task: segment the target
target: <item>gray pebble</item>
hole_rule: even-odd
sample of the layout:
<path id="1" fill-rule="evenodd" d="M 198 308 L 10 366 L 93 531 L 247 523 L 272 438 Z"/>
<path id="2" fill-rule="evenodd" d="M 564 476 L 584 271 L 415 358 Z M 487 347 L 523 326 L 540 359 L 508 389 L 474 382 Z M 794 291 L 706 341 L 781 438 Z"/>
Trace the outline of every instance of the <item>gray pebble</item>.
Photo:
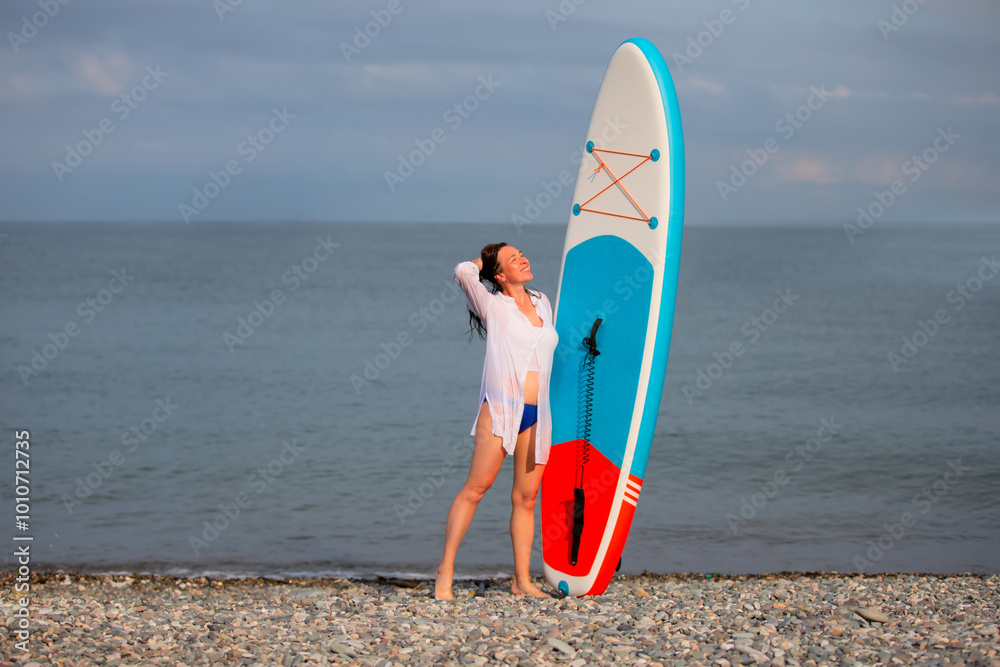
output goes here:
<path id="1" fill-rule="evenodd" d="M 563 641 L 556 638 L 549 638 L 548 643 L 552 646 L 571 658 L 575 656 L 576 652 L 573 648 Z"/>
<path id="2" fill-rule="evenodd" d="M 256 664 L 293 665 L 352 662 L 373 665 L 422 664 L 611 664 L 654 663 L 674 665 L 797 667 L 806 663 L 854 666 L 858 664 L 944 664 L 961 660 L 990 667 L 1000 651 L 995 601 L 1000 595 L 1000 576 L 825 575 L 821 574 L 716 578 L 647 575 L 614 579 L 605 594 L 597 598 L 538 600 L 510 596 L 509 580 L 489 582 L 482 596 L 457 586 L 458 600 L 443 603 L 430 598 L 430 581 L 417 588 L 386 587 L 385 583 L 338 580 L 279 581 L 250 579 L 188 580 L 142 576 L 122 586 L 122 576 L 73 575 L 69 585 L 61 574 L 32 586 L 33 654 L 75 665 L 99 655 L 111 664 Z M 0 573 L 0 587 L 13 588 L 12 573 Z M 899 618 L 883 631 L 869 625 L 886 621 Z M 882 637 L 891 631 L 892 643 Z"/>
<path id="3" fill-rule="evenodd" d="M 881 612 L 866 608 L 858 608 L 854 611 L 864 619 L 871 622 L 882 623 L 887 623 L 889 620 L 888 616 Z"/>

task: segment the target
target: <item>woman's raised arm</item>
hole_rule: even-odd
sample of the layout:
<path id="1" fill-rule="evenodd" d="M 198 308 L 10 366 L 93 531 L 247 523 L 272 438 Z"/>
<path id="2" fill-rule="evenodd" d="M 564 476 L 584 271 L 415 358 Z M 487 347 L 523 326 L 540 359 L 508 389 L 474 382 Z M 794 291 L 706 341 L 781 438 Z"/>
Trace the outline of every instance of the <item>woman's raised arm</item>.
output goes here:
<path id="1" fill-rule="evenodd" d="M 483 262 L 478 257 L 476 260 L 465 261 L 458 264 L 454 269 L 453 278 L 463 291 L 466 297 L 468 308 L 488 327 L 487 316 L 488 304 L 491 297 L 489 290 L 483 285 L 479 278 L 479 271 Z"/>

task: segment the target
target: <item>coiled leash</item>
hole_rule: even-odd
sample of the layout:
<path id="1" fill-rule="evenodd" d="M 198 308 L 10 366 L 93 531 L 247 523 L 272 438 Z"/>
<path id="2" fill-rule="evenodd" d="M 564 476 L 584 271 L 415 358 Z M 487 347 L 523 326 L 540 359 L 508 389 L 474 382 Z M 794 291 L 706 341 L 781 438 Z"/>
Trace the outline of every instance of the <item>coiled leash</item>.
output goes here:
<path id="1" fill-rule="evenodd" d="M 573 534 L 570 562 L 574 567 L 578 561 L 578 555 L 584 520 L 585 493 L 582 487 L 584 467 L 589 460 L 590 450 L 590 436 L 593 402 L 593 395 L 595 371 L 594 367 L 596 358 L 600 353 L 597 348 L 596 333 L 603 320 L 597 317 L 592 327 L 589 337 L 583 339 L 583 344 L 588 350 L 583 362 L 584 370 L 583 432 L 577 446 L 577 463 L 576 485 L 574 489 Z"/>

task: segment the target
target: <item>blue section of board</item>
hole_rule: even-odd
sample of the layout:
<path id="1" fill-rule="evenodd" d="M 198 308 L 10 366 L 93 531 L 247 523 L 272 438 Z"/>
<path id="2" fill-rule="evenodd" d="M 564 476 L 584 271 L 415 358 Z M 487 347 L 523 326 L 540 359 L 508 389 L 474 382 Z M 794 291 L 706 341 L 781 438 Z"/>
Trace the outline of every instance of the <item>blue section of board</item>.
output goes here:
<path id="1" fill-rule="evenodd" d="M 596 317 L 603 320 L 596 335 L 599 354 L 595 359 L 590 442 L 609 460 L 620 467 L 623 461 L 637 393 L 644 346 L 649 324 L 654 269 L 644 255 L 631 244 L 618 236 L 607 235 L 589 239 L 571 249 L 567 255 L 559 296 L 559 317 L 555 325 L 559 335 L 550 387 L 550 397 L 553 419 L 553 444 L 575 440 L 583 435 L 582 417 L 587 375 L 584 366 L 587 349 L 582 340 L 589 336 Z M 652 437 L 638 443 L 631 472 L 642 478 Z M 656 408 L 643 416 L 655 423 L 662 384 L 661 380 L 657 385 Z"/>

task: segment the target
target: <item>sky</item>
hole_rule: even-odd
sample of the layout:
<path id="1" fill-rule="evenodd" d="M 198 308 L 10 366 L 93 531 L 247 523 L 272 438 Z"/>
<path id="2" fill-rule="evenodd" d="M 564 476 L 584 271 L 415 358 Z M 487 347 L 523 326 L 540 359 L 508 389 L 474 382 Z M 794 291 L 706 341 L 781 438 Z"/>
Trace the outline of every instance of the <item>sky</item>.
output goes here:
<path id="1" fill-rule="evenodd" d="M 575 0 L 444 2 L 432 0 L 370 0 L 363 2 L 302 0 L 3 0 L 0 17 L 0 221 L 144 221 L 191 225 L 227 221 L 392 221 L 507 222 L 517 215 L 538 223 L 566 223 L 572 194 L 553 187 L 563 169 L 576 173 L 573 154 L 581 147 L 604 70 L 619 43 L 642 36 L 655 44 L 668 63 L 678 94 L 686 139 L 686 224 L 851 223 L 867 213 L 880 222 L 992 223 L 1000 219 L 1000 3 L 996 0 L 714 0 L 710 2 Z"/>

